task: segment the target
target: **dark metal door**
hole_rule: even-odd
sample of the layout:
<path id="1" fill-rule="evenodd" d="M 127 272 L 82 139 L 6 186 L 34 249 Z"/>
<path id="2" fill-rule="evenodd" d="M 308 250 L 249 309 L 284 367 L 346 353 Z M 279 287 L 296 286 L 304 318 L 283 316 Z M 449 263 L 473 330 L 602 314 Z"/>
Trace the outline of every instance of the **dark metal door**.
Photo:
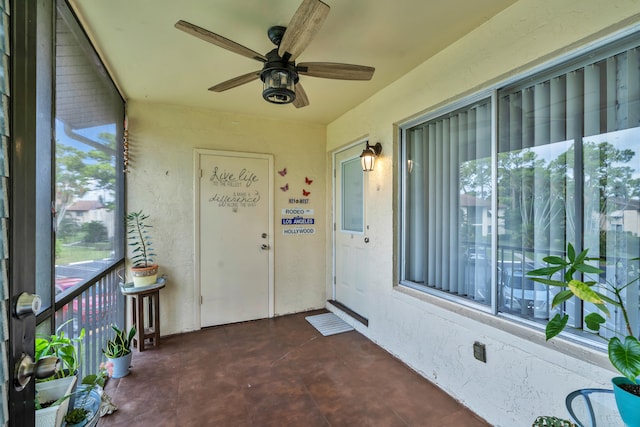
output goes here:
<path id="1" fill-rule="evenodd" d="M 8 392 L 8 420 L 3 421 L 12 426 L 33 426 L 35 422 L 34 400 L 35 396 L 35 379 L 19 385 L 16 365 L 24 356 L 33 357 L 36 322 L 36 316 L 27 308 L 22 315 L 16 312 L 16 304 L 20 295 L 35 294 L 37 279 L 51 272 L 51 166 L 52 162 L 50 125 L 41 122 L 51 120 L 51 84 L 52 60 L 51 33 L 53 26 L 53 4 L 47 0 L 23 0 L 10 2 L 11 11 L 6 11 L 0 2 L 2 16 L 4 43 L 1 53 L 6 56 L 1 88 L 4 113 L 0 119 L 4 163 L 0 167 L 0 180 L 3 190 L 0 194 L 1 250 L 2 281 L 5 292 L 6 318 L 1 319 L 9 332 L 7 348 L 9 378 L 5 380 Z"/>

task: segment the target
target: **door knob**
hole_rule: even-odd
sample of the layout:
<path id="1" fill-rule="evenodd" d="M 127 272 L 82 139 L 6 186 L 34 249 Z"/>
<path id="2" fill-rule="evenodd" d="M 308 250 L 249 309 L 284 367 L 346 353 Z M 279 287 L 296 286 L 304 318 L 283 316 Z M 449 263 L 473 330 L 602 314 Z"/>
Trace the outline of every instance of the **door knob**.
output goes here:
<path id="1" fill-rule="evenodd" d="M 59 370 L 60 359 L 55 356 L 50 356 L 42 358 L 35 362 L 31 356 L 24 353 L 16 365 L 16 372 L 14 385 L 17 391 L 23 390 L 29 382 L 31 378 L 42 379 L 53 376 Z"/>
<path id="2" fill-rule="evenodd" d="M 38 295 L 25 292 L 22 292 L 17 298 L 14 309 L 15 316 L 19 318 L 31 314 L 36 314 L 40 311 L 41 305 L 41 299 Z"/>
<path id="3" fill-rule="evenodd" d="M 260 248 L 261 250 L 265 250 L 269 249 L 269 245 L 266 244 L 262 244 Z"/>

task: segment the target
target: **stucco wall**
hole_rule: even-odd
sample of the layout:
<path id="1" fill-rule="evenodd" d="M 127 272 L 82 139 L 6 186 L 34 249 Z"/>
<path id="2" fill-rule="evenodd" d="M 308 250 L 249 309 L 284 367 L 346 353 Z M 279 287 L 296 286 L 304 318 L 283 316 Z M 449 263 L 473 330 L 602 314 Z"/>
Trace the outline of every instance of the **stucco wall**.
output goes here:
<path id="1" fill-rule="evenodd" d="M 286 179 L 292 189 L 287 192 L 274 190 L 275 232 L 273 249 L 275 260 L 275 292 L 274 311 L 279 315 L 323 307 L 325 299 L 325 223 L 323 214 L 325 203 L 325 126 L 301 122 L 281 121 L 199 109 L 132 101 L 128 103 L 130 172 L 127 176 L 127 195 L 128 211 L 145 210 L 153 226 L 154 246 L 161 272 L 168 275 L 168 285 L 161 293 L 161 331 L 164 335 L 194 330 L 200 327 L 194 315 L 195 264 L 194 235 L 194 188 L 193 153 L 194 148 L 274 154 L 275 183 L 282 185 L 276 171 L 288 168 Z M 283 236 L 280 221 L 282 209 L 296 206 L 289 203 L 289 197 L 299 196 L 306 177 L 313 179 L 310 204 L 304 206 L 315 210 L 315 235 Z"/>
<path id="2" fill-rule="evenodd" d="M 364 278 L 369 284 L 370 313 L 368 329 L 357 322 L 349 321 L 360 331 L 439 385 L 495 426 L 530 426 L 535 416 L 544 414 L 568 417 L 564 404 L 566 393 L 579 388 L 604 386 L 610 388 L 609 380 L 612 375 L 604 354 L 559 340 L 546 344 L 540 331 L 511 324 L 493 316 L 399 288 L 394 274 L 397 195 L 394 188 L 396 179 L 397 125 L 467 94 L 473 93 L 604 36 L 640 23 L 640 2 L 627 0 L 521 0 L 478 29 L 330 124 L 327 129 L 327 151 L 331 152 L 363 135 L 383 144 L 383 157 L 369 176 L 367 218 L 375 234 L 366 249 L 371 262 Z M 474 360 L 472 348 L 474 341 L 482 341 L 487 347 L 487 364 Z M 331 217 L 331 206 L 326 214 Z"/>

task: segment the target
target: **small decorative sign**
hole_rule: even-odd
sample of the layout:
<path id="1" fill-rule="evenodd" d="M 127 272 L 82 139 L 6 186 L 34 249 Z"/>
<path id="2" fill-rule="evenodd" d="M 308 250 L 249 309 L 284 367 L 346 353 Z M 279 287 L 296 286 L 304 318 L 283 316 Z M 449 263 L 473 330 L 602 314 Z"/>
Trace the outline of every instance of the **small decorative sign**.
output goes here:
<path id="1" fill-rule="evenodd" d="M 283 234 L 286 235 L 304 235 L 315 234 L 315 228 L 301 228 L 295 227 L 297 228 L 287 228 L 283 229 Z"/>
<path id="2" fill-rule="evenodd" d="M 288 218 L 282 218 L 282 225 L 305 225 L 314 224 L 315 221 L 314 218 L 304 218 L 300 216 L 296 216 L 298 217 Z"/>
<path id="3" fill-rule="evenodd" d="M 310 199 L 306 198 L 290 198 L 289 201 L 290 204 L 309 204 Z"/>
<path id="4" fill-rule="evenodd" d="M 293 208 L 285 208 L 283 209 L 282 210 L 282 215 L 313 215 L 314 213 L 314 209 Z"/>

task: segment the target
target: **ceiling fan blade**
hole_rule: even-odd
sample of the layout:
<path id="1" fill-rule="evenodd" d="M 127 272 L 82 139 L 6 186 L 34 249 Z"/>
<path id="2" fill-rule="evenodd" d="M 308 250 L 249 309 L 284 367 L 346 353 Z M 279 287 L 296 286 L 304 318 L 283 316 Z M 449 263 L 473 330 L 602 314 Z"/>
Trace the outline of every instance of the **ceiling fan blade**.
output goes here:
<path id="1" fill-rule="evenodd" d="M 299 56 L 312 40 L 321 27 L 329 12 L 330 8 L 328 5 L 319 0 L 303 0 L 302 4 L 298 8 L 292 18 L 283 36 L 279 46 L 278 54 L 286 60 L 292 61 Z M 290 55 L 285 58 L 285 54 Z"/>
<path id="2" fill-rule="evenodd" d="M 309 101 L 305 91 L 302 86 L 300 82 L 295 85 L 295 89 L 296 97 L 294 101 L 293 100 L 293 105 L 297 108 L 301 108 L 309 105 Z"/>
<path id="3" fill-rule="evenodd" d="M 210 91 L 218 92 L 222 92 L 239 86 L 250 82 L 259 78 L 261 70 L 258 70 L 231 79 L 218 84 L 209 88 Z"/>
<path id="4" fill-rule="evenodd" d="M 373 76 L 375 68 L 371 67 L 358 65 L 337 63 L 321 62 L 311 62 L 307 63 L 301 63 L 296 66 L 296 69 L 299 74 L 322 78 L 346 80 L 370 80 Z"/>
<path id="5" fill-rule="evenodd" d="M 205 29 L 180 19 L 175 25 L 175 27 L 187 33 L 195 36 L 203 40 L 233 52 L 257 61 L 266 62 L 266 57 L 263 55 L 235 42 Z"/>

